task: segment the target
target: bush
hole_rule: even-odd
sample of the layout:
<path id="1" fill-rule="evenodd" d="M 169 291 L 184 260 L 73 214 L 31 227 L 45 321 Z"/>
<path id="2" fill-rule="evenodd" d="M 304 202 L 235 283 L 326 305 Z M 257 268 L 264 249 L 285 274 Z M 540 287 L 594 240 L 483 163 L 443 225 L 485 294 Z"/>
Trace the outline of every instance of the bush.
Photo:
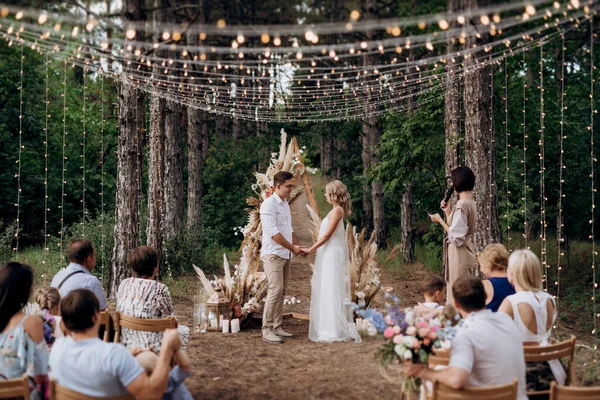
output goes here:
<path id="1" fill-rule="evenodd" d="M 178 276 L 184 273 L 192 272 L 192 264 L 194 264 L 202 269 L 207 274 L 216 272 L 220 270 L 222 266 L 222 250 L 219 245 L 222 239 L 217 230 L 205 227 L 203 230 L 195 229 L 183 229 L 176 235 L 166 240 L 162 258 L 162 268 L 159 268 L 161 275 L 167 275 Z"/>
<path id="2" fill-rule="evenodd" d="M 15 233 L 15 223 L 5 224 L 0 220 L 0 264 L 4 264 L 13 258 L 13 241 Z"/>

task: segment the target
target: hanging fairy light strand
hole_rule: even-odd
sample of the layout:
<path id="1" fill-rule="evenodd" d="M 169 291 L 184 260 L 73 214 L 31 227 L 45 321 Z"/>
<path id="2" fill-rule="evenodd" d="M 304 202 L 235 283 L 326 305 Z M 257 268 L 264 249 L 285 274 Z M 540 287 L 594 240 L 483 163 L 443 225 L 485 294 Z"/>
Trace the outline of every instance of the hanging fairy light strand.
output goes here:
<path id="1" fill-rule="evenodd" d="M 45 59 L 45 112 L 44 143 L 44 223 L 44 243 L 43 258 L 42 262 L 43 266 L 43 270 L 42 277 L 45 283 L 47 279 L 47 265 L 49 248 L 48 247 L 48 215 L 47 217 L 48 209 L 48 131 L 49 109 L 49 58 L 46 52 Z"/>
<path id="2" fill-rule="evenodd" d="M 544 136 L 545 130 L 544 91 L 544 75 L 543 71 L 544 67 L 543 58 L 544 58 L 543 43 L 542 41 L 540 44 L 539 80 L 540 106 L 539 148 L 539 164 L 540 186 L 540 235 L 540 250 L 542 267 L 544 271 L 544 290 L 548 291 L 549 287 L 548 282 L 548 268 L 546 242 L 546 210 L 545 203 L 546 199 L 545 192 L 545 145 Z"/>
<path id="3" fill-rule="evenodd" d="M 62 158 L 62 169 L 61 192 L 61 198 L 60 207 L 61 211 L 60 226 L 60 240 L 59 244 L 60 258 L 64 257 L 63 253 L 64 245 L 64 199 L 66 195 L 65 191 L 66 177 L 66 138 L 67 134 L 66 123 L 66 113 L 67 109 L 66 102 L 67 74 L 67 61 L 66 58 L 63 62 L 63 83 L 62 81 L 63 91 L 62 95 L 63 101 L 63 116 L 62 120 L 63 124 Z"/>
<path id="4" fill-rule="evenodd" d="M 597 338 L 597 318 L 598 318 L 596 302 L 596 291 L 597 287 L 595 261 L 597 253 L 595 247 L 595 198 L 596 190 L 594 178 L 595 178 L 595 164 L 597 160 L 595 156 L 594 127 L 594 116 L 596 112 L 594 104 L 594 86 L 595 82 L 594 75 L 595 68 L 594 63 L 594 43 L 593 18 L 590 16 L 590 46 L 589 50 L 590 56 L 590 124 L 588 128 L 590 132 L 590 159 L 591 171 L 590 175 L 591 187 L 591 215 L 590 219 L 591 231 L 590 237 L 592 244 L 592 297 L 591 295 L 593 314 L 593 329 L 592 334 L 594 338 L 594 363 L 597 363 L 596 354 L 598 349 Z"/>
<path id="5" fill-rule="evenodd" d="M 82 159 L 82 163 L 81 167 L 82 171 L 82 195 L 81 199 L 82 207 L 82 217 L 81 222 L 82 232 L 81 236 L 85 238 L 85 221 L 87 212 L 86 209 L 86 97 L 87 87 L 86 70 L 84 67 L 83 72 L 83 85 L 82 92 L 83 90 L 82 113 L 82 123 L 83 127 L 82 134 L 82 143 L 81 141 L 82 151 L 81 157 Z"/>
<path id="6" fill-rule="evenodd" d="M 24 46 L 21 42 L 20 53 L 20 74 L 19 97 L 19 121 L 18 144 L 17 175 L 16 173 L 17 183 L 17 202 L 15 205 L 17 208 L 15 238 L 15 257 L 18 261 L 19 255 L 20 224 L 20 202 L 22 189 L 21 186 L 21 159 L 23 146 L 22 143 L 22 131 L 23 109 L 23 79 L 24 71 L 23 67 L 24 57 Z"/>
<path id="7" fill-rule="evenodd" d="M 105 148 L 104 139 L 104 75 L 101 69 L 99 73 L 100 87 L 101 107 L 100 130 L 100 157 L 99 159 L 101 172 L 100 195 L 100 205 L 101 211 L 100 216 L 101 247 L 100 261 L 101 281 L 104 285 L 104 252 L 105 244 L 104 215 L 104 164 L 104 146 Z"/>
<path id="8" fill-rule="evenodd" d="M 563 237 L 563 230 L 564 225 L 563 220 L 563 184 L 564 182 L 563 171 L 566 167 L 564 164 L 564 141 L 566 137 L 564 134 L 564 109 L 565 111 L 564 100 L 566 95 L 564 86 L 565 78 L 565 39 L 564 34 L 561 37 L 561 64 L 560 87 L 560 125 L 559 148 L 559 187 L 558 210 L 557 233 L 557 260 L 556 281 L 555 280 L 556 293 L 555 298 L 557 311 L 559 307 L 560 291 L 560 276 L 562 268 L 561 261 L 563 254 L 562 244 L 564 240 Z M 554 329 L 558 328 L 558 317 L 555 322 Z"/>
<path id="9" fill-rule="evenodd" d="M 526 116 L 527 94 L 527 79 L 526 70 L 525 53 L 523 53 L 522 61 L 523 79 L 523 110 L 522 108 L 523 120 L 522 124 L 523 132 L 523 153 L 521 161 L 523 165 L 523 170 L 522 170 L 524 194 L 522 198 L 523 204 L 523 210 L 522 210 L 524 222 L 524 231 L 523 235 L 525 242 L 525 248 L 530 249 L 528 242 L 528 227 L 527 198 L 528 194 L 527 175 L 527 141 L 528 137 L 526 127 Z"/>
<path id="10" fill-rule="evenodd" d="M 504 113 L 504 121 L 503 121 L 505 133 L 505 152 L 504 156 L 505 166 L 505 175 L 504 179 L 505 187 L 505 197 L 506 199 L 505 208 L 506 234 L 509 252 L 511 249 L 511 241 L 510 212 L 509 169 L 509 137 L 510 135 L 508 127 L 508 69 L 507 58 L 504 58 L 504 78 L 503 91 Z"/>

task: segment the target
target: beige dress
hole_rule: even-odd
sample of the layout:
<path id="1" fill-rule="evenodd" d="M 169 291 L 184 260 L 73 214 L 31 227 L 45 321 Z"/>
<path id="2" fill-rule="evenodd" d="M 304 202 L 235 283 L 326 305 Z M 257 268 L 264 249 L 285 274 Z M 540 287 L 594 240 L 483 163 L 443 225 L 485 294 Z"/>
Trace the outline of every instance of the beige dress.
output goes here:
<path id="1" fill-rule="evenodd" d="M 449 237 L 445 242 L 446 248 L 446 266 L 445 277 L 447 284 L 447 302 L 453 305 L 452 285 L 460 276 L 473 274 L 476 269 L 477 262 L 475 249 L 472 240 L 472 235 L 475 229 L 477 216 L 476 203 L 471 200 L 459 200 L 456 204 L 456 208 L 449 216 L 447 222 L 452 230 L 453 222 L 453 218 L 459 209 L 468 228 L 467 233 L 459 240 L 452 241 L 451 232 L 449 232 Z"/>

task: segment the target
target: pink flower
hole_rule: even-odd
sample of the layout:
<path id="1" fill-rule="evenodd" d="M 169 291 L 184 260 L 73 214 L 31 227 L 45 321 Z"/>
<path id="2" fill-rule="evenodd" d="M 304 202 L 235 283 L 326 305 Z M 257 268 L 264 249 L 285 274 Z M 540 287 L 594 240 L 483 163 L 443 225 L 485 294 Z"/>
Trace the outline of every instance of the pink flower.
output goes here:
<path id="1" fill-rule="evenodd" d="M 418 335 L 423 338 L 427 336 L 429 332 L 429 329 L 425 327 L 418 329 Z"/>
<path id="2" fill-rule="evenodd" d="M 401 344 L 403 340 L 403 335 L 399 334 L 393 337 L 393 343 L 396 344 Z"/>
<path id="3" fill-rule="evenodd" d="M 385 317 L 385 322 L 389 325 L 394 325 L 394 323 L 391 317 L 389 315 Z"/>
<path id="4" fill-rule="evenodd" d="M 401 332 L 401 328 L 397 325 L 396 324 L 393 328 L 394 333 L 396 334 L 400 334 Z"/>
<path id="5" fill-rule="evenodd" d="M 416 323 L 416 327 L 418 328 L 422 328 L 427 327 L 427 323 L 424 321 L 420 321 Z"/>
<path id="6" fill-rule="evenodd" d="M 416 331 L 417 331 L 415 327 L 413 326 L 409 326 L 406 330 L 406 334 L 411 336 L 415 335 Z"/>
<path id="7" fill-rule="evenodd" d="M 415 349 L 419 349 L 421 346 L 421 344 L 418 339 L 415 339 L 414 342 L 413 348 Z"/>
<path id="8" fill-rule="evenodd" d="M 430 344 L 430 339 L 428 338 L 424 338 L 423 341 L 423 345 L 425 346 L 429 346 Z"/>
<path id="9" fill-rule="evenodd" d="M 434 340 L 435 340 L 439 337 L 438 336 L 437 332 L 431 331 L 428 335 L 429 339 Z"/>
<path id="10" fill-rule="evenodd" d="M 387 327 L 384 331 L 384 336 L 389 339 L 390 337 L 391 339 L 394 335 L 394 331 L 392 327 Z"/>

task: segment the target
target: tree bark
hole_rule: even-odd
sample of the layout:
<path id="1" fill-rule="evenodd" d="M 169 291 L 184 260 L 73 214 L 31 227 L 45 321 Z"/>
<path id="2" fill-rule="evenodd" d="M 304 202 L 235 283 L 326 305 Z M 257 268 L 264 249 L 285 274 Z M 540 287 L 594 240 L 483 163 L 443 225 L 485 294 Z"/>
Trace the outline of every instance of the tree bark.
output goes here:
<path id="1" fill-rule="evenodd" d="M 401 249 L 403 256 L 403 262 L 407 264 L 412 264 L 415 260 L 415 245 L 414 247 L 415 240 L 413 196 L 413 184 L 408 184 L 405 189 L 402 197 L 401 212 Z"/>
<path id="2" fill-rule="evenodd" d="M 202 187 L 204 163 L 206 158 L 209 143 L 207 113 L 201 110 L 188 108 L 188 199 L 187 222 L 187 227 L 198 229 L 202 228 Z"/>
<path id="3" fill-rule="evenodd" d="M 320 168 L 324 174 L 329 175 L 333 166 L 333 143 L 335 134 L 334 129 L 332 124 L 331 127 L 331 131 L 324 129 L 321 134 L 320 159 Z"/>
<path id="4" fill-rule="evenodd" d="M 181 116 L 182 112 L 181 105 L 167 99 L 165 106 L 164 112 L 165 124 L 165 141 L 164 158 L 165 162 L 164 177 L 164 196 L 165 218 L 163 222 L 165 238 L 172 236 L 179 232 L 183 224 L 184 208 L 183 169 L 183 157 L 181 123 Z"/>
<path id="5" fill-rule="evenodd" d="M 143 141 L 144 117 L 144 93 L 125 82 L 121 85 L 119 116 L 119 131 L 117 157 L 117 175 L 115 213 L 114 244 L 112 257 L 110 282 L 108 290 L 108 295 L 113 298 L 121 281 L 129 275 L 129 269 L 127 265 L 127 255 L 138 245 L 139 227 L 139 216 L 141 185 L 139 174 L 141 167 L 139 163 L 142 157 L 140 145 Z M 123 7 L 126 19 L 138 21 L 143 19 L 143 0 L 125 0 Z M 143 40 L 143 32 L 137 32 L 136 38 Z"/>
<path id="6" fill-rule="evenodd" d="M 373 229 L 376 235 L 376 241 L 380 250 L 387 246 L 385 226 L 384 199 L 382 181 L 380 180 L 373 180 L 371 184 L 372 193 L 373 215 Z M 379 163 L 379 159 L 376 151 L 380 145 L 381 134 L 378 117 L 376 116 L 371 118 L 371 128 L 369 132 L 371 147 L 371 165 L 372 167 Z"/>
<path id="7" fill-rule="evenodd" d="M 164 115 L 165 100 L 155 95 L 152 95 L 150 106 L 150 129 L 149 152 L 148 183 L 148 218 L 146 234 L 147 234 L 147 245 L 156 249 L 159 254 L 159 259 L 162 252 L 163 242 L 163 230 L 162 232 L 164 213 L 164 150 L 165 142 L 163 113 Z"/>
<path id="8" fill-rule="evenodd" d="M 492 65 L 483 66 L 474 64 L 473 59 L 482 55 L 473 53 L 466 61 L 466 70 L 464 84 L 465 130 L 465 145 L 466 163 L 473 171 L 476 177 L 476 185 L 474 191 L 474 195 L 477 206 L 478 220 L 473 237 L 473 242 L 477 252 L 490 243 L 501 242 L 501 237 L 499 225 L 497 203 L 495 131 L 492 108 L 493 96 L 493 88 Z M 477 0 L 467 0 L 468 9 L 477 8 Z"/>
<path id="9" fill-rule="evenodd" d="M 209 140 L 208 131 L 208 112 L 188 107 L 187 110 L 187 123 L 188 127 L 187 132 L 188 164 L 187 225 L 188 229 L 201 229 L 202 225 L 202 199 L 203 193 L 202 188 L 204 164 L 208 151 Z M 198 4 L 201 14 L 198 20 L 202 23 L 206 23 L 206 16 L 204 12 L 204 0 L 194 1 Z M 187 34 L 188 45 L 195 45 L 199 44 L 199 39 L 197 34 Z"/>

